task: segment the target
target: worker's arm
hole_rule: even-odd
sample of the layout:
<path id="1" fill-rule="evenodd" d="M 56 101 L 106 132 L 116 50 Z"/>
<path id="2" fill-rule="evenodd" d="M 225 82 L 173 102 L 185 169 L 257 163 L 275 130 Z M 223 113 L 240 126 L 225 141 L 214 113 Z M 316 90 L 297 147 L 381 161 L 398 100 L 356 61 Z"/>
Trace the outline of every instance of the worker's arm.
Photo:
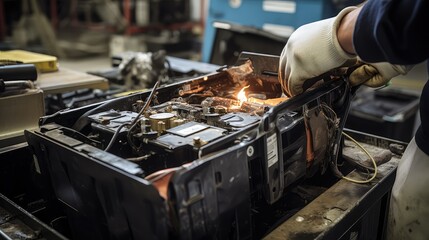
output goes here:
<path id="1" fill-rule="evenodd" d="M 356 54 L 356 52 L 353 45 L 353 35 L 357 18 L 362 8 L 362 6 L 361 6 L 352 11 L 346 15 L 344 17 L 341 21 L 337 32 L 338 40 L 339 43 L 342 48 L 347 52 L 351 54 Z"/>
<path id="2" fill-rule="evenodd" d="M 357 60 L 358 56 L 361 57 L 359 49 L 355 51 L 356 47 L 353 40 L 356 39 L 356 24 L 359 24 L 360 12 L 365 10 L 367 5 L 359 8 L 347 8 L 341 11 L 336 17 L 308 24 L 300 27 L 290 37 L 281 55 L 279 65 L 279 79 L 285 92 L 290 95 L 296 95 L 304 92 L 303 85 L 307 80 L 313 78 L 333 69 L 344 65 L 352 60 Z M 409 69 L 409 67 L 394 65 L 384 62 L 367 64 L 355 70 L 350 77 L 350 82 L 354 85 L 363 83 L 372 87 L 378 87 L 384 85 L 392 78 L 400 74 L 405 74 Z M 371 0 L 368 2 L 385 2 L 382 0 Z M 374 27 L 366 25 L 367 29 Z M 367 51 L 373 51 L 369 46 Z M 365 39 L 363 35 L 359 38 Z"/>
<path id="3" fill-rule="evenodd" d="M 303 86 L 304 81 L 318 76 L 328 71 L 338 67 L 346 63 L 347 61 L 356 59 L 356 55 L 348 53 L 342 49 L 337 39 L 337 30 L 343 17 L 356 8 L 350 7 L 343 10 L 335 17 L 304 25 L 297 29 L 290 37 L 280 57 L 279 68 L 279 79 L 285 92 L 291 96 L 298 94 L 304 91 Z"/>
<path id="4" fill-rule="evenodd" d="M 429 58 L 429 33 L 427 25 L 429 21 L 429 1 L 425 0 L 377 0 L 379 1 L 369 0 L 355 20 L 355 26 L 352 40 L 355 51 L 363 60 L 372 62 L 377 61 L 387 61 L 397 64 L 415 64 L 423 61 Z M 429 155 L 429 85 L 428 81 L 422 91 L 420 102 L 420 111 L 421 125 L 415 135 L 415 141 L 420 149 Z M 351 39 L 347 37 L 341 40 L 345 45 L 350 43 Z"/>
<path id="5" fill-rule="evenodd" d="M 366 64 L 355 70 L 349 77 L 350 81 L 353 85 L 364 83 L 368 86 L 373 87 L 379 87 L 386 84 L 390 79 L 400 74 L 406 74 L 411 68 L 410 64 L 406 66 L 402 65 L 393 65 L 386 62 L 386 57 L 379 57 L 381 63 Z M 356 54 L 361 58 L 361 54 L 357 52 L 354 46 L 354 39 L 356 28 L 356 24 L 358 24 L 359 28 L 365 27 L 369 32 L 377 26 L 367 23 L 363 26 L 361 22 L 358 21 L 361 11 L 368 11 L 366 5 L 357 8 L 346 15 L 341 21 L 337 31 L 338 41 L 341 47 L 347 52 L 351 54 Z M 367 43 L 370 33 L 365 34 L 363 33 L 356 33 L 356 37 L 363 43 L 360 43 L 368 48 Z M 357 37 L 361 34 L 366 36 L 366 38 Z M 375 49 L 371 49 L 372 52 Z"/>
<path id="6" fill-rule="evenodd" d="M 395 64 L 416 64 L 427 59 L 429 55 L 429 33 L 428 29 L 429 15 L 429 1 L 425 0 L 370 0 L 363 7 L 356 19 L 353 35 L 353 46 L 358 56 L 365 61 L 370 62 L 379 62 L 386 61 Z"/>
<path id="7" fill-rule="evenodd" d="M 367 62 L 378 62 L 385 61 L 396 64 L 415 64 L 426 60 L 429 54 L 429 34 L 427 27 L 424 23 L 429 22 L 429 12 L 428 1 L 415 0 L 401 1 L 369 1 L 364 8 L 362 6 L 347 14 L 342 20 L 338 29 L 338 40 L 341 46 L 347 53 L 356 54 Z M 356 46 L 359 50 L 354 50 Z M 364 12 L 361 13 L 362 7 Z"/>

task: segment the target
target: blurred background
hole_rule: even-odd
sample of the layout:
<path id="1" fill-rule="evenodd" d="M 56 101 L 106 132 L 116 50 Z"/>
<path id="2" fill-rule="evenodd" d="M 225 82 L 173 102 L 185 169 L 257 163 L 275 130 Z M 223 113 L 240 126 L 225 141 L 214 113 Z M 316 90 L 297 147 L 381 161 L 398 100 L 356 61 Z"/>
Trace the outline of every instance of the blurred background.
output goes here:
<path id="1" fill-rule="evenodd" d="M 43 84 L 43 77 L 54 75 L 40 74 L 39 79 L 40 87 L 44 91 L 46 115 L 67 107 L 76 107 L 93 102 L 107 99 L 118 93 L 151 87 L 154 81 L 147 75 L 152 66 L 152 54 L 160 52 L 167 57 L 166 66 L 169 70 L 165 84 L 214 71 L 221 66 L 234 64 L 240 52 L 245 51 L 279 55 L 292 32 L 303 24 L 334 16 L 344 7 L 361 3 L 355 0 L 303 0 L 295 1 L 281 0 L 277 1 L 263 0 L 56 0 L 0 0 L 0 60 L 8 61 L 9 55 L 5 55 L 8 51 L 23 50 L 33 53 L 40 53 L 55 57 L 53 70 L 71 70 L 98 76 L 108 80 L 107 85 L 82 84 L 74 88 L 69 88 L 68 78 L 55 76 L 54 92 Z M 362 89 L 351 111 L 350 127 L 403 140 L 410 140 L 418 124 L 418 100 L 421 89 L 427 79 L 426 64 L 417 65 L 408 75 L 398 77 L 392 80 L 389 87 L 376 91 Z M 398 136 L 387 134 L 400 126 L 406 132 Z M 382 129 L 386 122 L 392 124 L 392 128 Z M 364 125 L 360 124 L 363 119 L 369 123 Z M 369 102 L 364 99 L 375 100 Z"/>

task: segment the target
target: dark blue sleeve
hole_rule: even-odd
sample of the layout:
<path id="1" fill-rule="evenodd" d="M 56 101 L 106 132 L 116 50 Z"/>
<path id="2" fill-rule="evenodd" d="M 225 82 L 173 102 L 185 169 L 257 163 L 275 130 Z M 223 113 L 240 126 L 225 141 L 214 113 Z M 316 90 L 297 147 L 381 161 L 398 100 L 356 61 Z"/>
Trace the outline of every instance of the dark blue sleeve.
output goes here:
<path id="1" fill-rule="evenodd" d="M 365 61 L 370 62 L 375 62 L 386 61 L 395 64 L 409 65 L 418 63 L 426 60 L 429 56 L 429 0 L 369 0 L 362 9 L 358 17 L 355 28 L 353 38 L 353 42 L 357 55 Z"/>
<path id="2" fill-rule="evenodd" d="M 370 62 L 378 62 L 385 61 L 395 64 L 408 65 L 417 64 L 429 58 L 429 0 L 369 0 L 362 9 L 357 19 L 353 37 L 353 42 L 357 55 L 365 61 Z M 422 92 L 420 100 L 420 109 L 421 125 L 416 133 L 415 139 L 418 146 L 422 151 L 429 155 L 429 82 L 427 82 Z"/>

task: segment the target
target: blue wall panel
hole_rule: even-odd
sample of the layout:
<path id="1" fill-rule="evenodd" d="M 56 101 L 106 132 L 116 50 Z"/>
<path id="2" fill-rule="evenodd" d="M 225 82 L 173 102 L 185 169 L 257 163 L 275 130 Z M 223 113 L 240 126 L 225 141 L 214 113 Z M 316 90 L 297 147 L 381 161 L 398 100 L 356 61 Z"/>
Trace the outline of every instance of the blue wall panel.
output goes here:
<path id="1" fill-rule="evenodd" d="M 202 61 L 207 62 L 209 61 L 211 51 L 215 35 L 215 30 L 213 26 L 213 21 L 222 21 L 234 23 L 247 26 L 250 26 L 262 29 L 263 25 L 268 23 L 270 24 L 285 25 L 293 27 L 295 29 L 304 24 L 333 16 L 335 13 L 335 9 L 330 0 L 311 0 L 281 1 L 266 1 L 264 2 L 279 3 L 295 3 L 295 13 L 264 11 L 263 8 L 264 0 L 241 0 L 241 5 L 237 8 L 231 7 L 229 0 L 210 0 L 205 29 L 203 46 Z"/>

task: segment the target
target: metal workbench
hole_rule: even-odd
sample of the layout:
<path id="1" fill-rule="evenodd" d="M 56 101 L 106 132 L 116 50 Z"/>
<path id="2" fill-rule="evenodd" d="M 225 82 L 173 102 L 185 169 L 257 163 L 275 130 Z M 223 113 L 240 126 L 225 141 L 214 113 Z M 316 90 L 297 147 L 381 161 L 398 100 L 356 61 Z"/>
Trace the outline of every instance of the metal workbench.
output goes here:
<path id="1" fill-rule="evenodd" d="M 371 183 L 365 184 L 356 184 L 343 179 L 340 180 L 295 214 L 275 228 L 272 232 L 265 236 L 265 239 L 287 239 L 291 240 L 322 239 L 332 240 L 333 239 L 384 239 L 391 191 L 396 175 L 396 168 L 400 158 L 400 155 L 393 155 L 392 159 L 388 162 L 379 166 L 377 176 Z M 372 151 L 382 150 L 388 148 L 389 144 L 394 142 L 390 140 L 370 135 L 363 135 L 355 132 L 354 137 L 361 142 L 365 142 L 370 144 L 375 147 Z M 349 178 L 360 179 L 363 174 L 354 171 L 347 175 Z"/>

